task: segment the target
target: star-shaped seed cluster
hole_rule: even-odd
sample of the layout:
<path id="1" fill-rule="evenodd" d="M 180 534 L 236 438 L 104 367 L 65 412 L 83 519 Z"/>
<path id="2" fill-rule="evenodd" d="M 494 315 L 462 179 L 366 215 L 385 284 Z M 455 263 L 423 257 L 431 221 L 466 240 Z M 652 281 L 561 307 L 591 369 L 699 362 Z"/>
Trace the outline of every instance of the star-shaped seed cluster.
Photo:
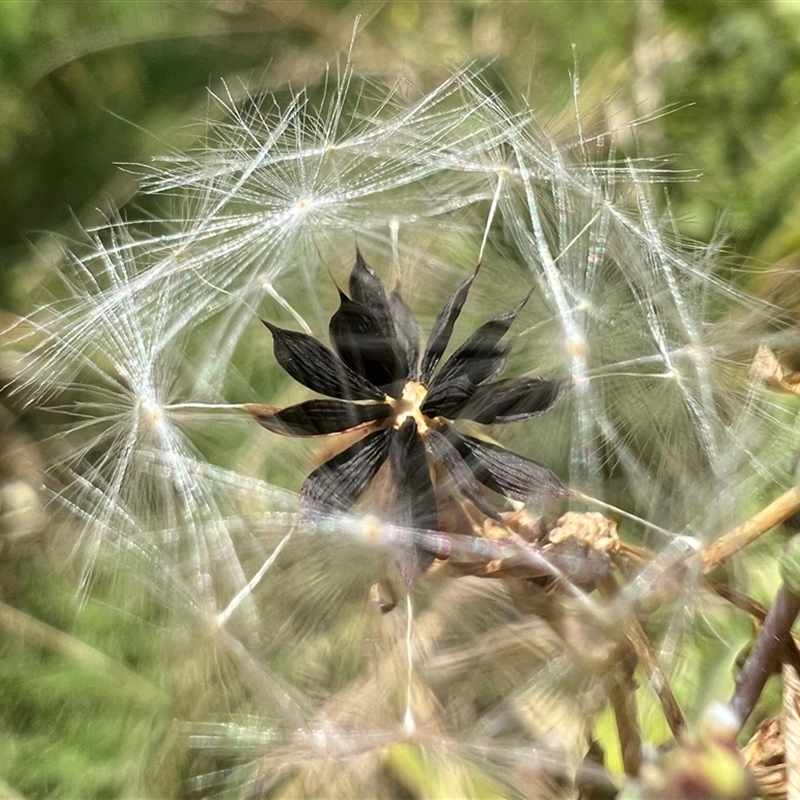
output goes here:
<path id="1" fill-rule="evenodd" d="M 253 403 L 246 407 L 261 425 L 273 432 L 293 436 L 322 436 L 355 431 L 363 433 L 360 439 L 322 464 L 305 479 L 301 492 L 302 504 L 330 511 L 347 511 L 358 501 L 385 462 L 389 465 L 393 523 L 424 530 L 438 530 L 437 502 L 429 464 L 430 456 L 446 468 L 459 492 L 486 515 L 499 520 L 499 512 L 484 492 L 485 487 L 511 500 L 540 504 L 567 492 L 551 469 L 499 446 L 457 431 L 451 423 L 459 418 L 483 424 L 510 423 L 534 417 L 550 409 L 567 387 L 567 382 L 536 377 L 501 378 L 513 343 L 503 338 L 527 300 L 482 325 L 438 368 L 478 270 L 460 284 L 439 311 L 421 354 L 418 322 L 396 287 L 388 296 L 381 281 L 358 252 L 349 281 L 349 296 L 339 289 L 340 305 L 330 321 L 329 332 L 335 353 L 307 334 L 278 327 L 264 320 L 273 337 L 275 359 L 293 379 L 329 399 L 314 399 L 282 409 Z M 423 572 L 430 564 L 434 555 L 418 550 L 415 571 Z"/>

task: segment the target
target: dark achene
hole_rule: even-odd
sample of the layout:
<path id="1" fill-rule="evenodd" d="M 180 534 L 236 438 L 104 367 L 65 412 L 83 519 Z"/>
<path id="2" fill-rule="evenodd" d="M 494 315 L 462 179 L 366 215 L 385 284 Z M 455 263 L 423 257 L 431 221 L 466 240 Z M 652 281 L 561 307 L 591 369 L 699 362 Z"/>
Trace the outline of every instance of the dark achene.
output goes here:
<path id="1" fill-rule="evenodd" d="M 437 370 L 476 273 L 458 285 L 437 316 L 420 359 L 419 331 L 416 319 L 396 288 L 387 296 L 380 280 L 358 252 L 349 281 L 349 296 L 340 290 L 340 307 L 330 320 L 329 333 L 336 354 L 310 336 L 263 322 L 273 335 L 275 359 L 291 377 L 313 391 L 334 399 L 316 399 L 283 409 L 255 404 L 246 406 L 259 423 L 273 432 L 295 436 L 319 436 L 363 430 L 365 436 L 315 469 L 302 484 L 301 502 L 330 511 L 349 511 L 388 458 L 391 477 L 393 520 L 400 525 L 432 531 L 438 528 L 437 504 L 427 459 L 430 454 L 448 470 L 459 491 L 487 515 L 499 520 L 498 511 L 485 495 L 482 485 L 512 500 L 542 502 L 566 494 L 566 489 L 550 469 L 498 446 L 457 432 L 449 422 L 461 418 L 484 424 L 516 422 L 544 413 L 558 400 L 568 383 L 539 378 L 498 379 L 506 366 L 512 344 L 502 340 L 527 299 L 481 326 Z M 426 570 L 435 556 L 417 548 L 413 564 L 403 566 L 409 581 Z"/>

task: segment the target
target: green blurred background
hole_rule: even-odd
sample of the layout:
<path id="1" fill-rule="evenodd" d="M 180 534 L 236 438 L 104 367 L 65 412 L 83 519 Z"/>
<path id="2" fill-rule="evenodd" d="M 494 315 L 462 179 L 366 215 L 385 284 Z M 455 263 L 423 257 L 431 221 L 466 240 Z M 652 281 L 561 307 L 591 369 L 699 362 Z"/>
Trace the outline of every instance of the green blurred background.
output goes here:
<path id="1" fill-rule="evenodd" d="M 572 76 L 579 70 L 581 109 L 600 126 L 622 127 L 639 118 L 656 117 L 622 144 L 632 152 L 669 156 L 670 166 L 692 177 L 669 188 L 672 211 L 684 235 L 707 242 L 722 234 L 733 253 L 764 265 L 795 267 L 800 235 L 800 1 L 677 0 L 524 2 L 468 0 L 449 2 L 349 2 L 345 0 L 241 0 L 137 2 L 133 0 L 1 0 L 0 15 L 0 306 L 9 322 L 27 310 L 31 295 L 62 255 L 50 234 L 74 237 L 135 197 L 135 182 L 119 164 L 143 162 L 189 143 L 201 128 L 210 88 L 241 82 L 258 89 L 300 86 L 323 77 L 327 65 L 346 56 L 358 18 L 353 60 L 359 74 L 431 88 L 456 67 L 472 62 L 485 67 L 485 79 L 500 92 L 525 94 L 546 128 L 567 128 L 573 113 Z M 33 523 L 31 537 L 16 530 L 8 492 L 0 500 L 0 782 L 0 796 L 91 798 L 138 796 L 142 753 L 165 742 L 157 727 L 177 712 L 156 689 L 160 652 L 140 621 L 149 612 L 139 609 L 127 619 L 104 609 L 126 607 L 115 586 L 97 586 L 93 600 L 82 610 L 58 543 Z M 5 409 L 0 420 L 0 483 L 36 483 L 42 469 L 36 446 L 14 412 Z M 176 757 L 147 782 L 166 797 L 178 793 L 183 775 Z M 768 280 L 752 282 L 752 289 L 770 294 L 775 287 Z M 148 764 L 161 764 L 151 751 Z"/>
<path id="2" fill-rule="evenodd" d="M 686 234 L 709 241 L 721 220 L 737 251 L 774 261 L 796 249 L 800 161 L 800 3 L 731 0 L 610 2 L 576 0 L 560 2 L 388 2 L 218 0 L 214 2 L 136 2 L 132 0 L 4 0 L 0 5 L 0 173 L 2 177 L 0 243 L 3 305 L 16 307 L 30 286 L 33 248 L 47 232 L 75 233 L 74 217 L 90 226 L 102 211 L 124 204 L 135 188 L 116 164 L 142 161 L 190 140 L 207 103 L 206 88 L 224 80 L 267 88 L 313 81 L 348 48 L 356 18 L 360 17 L 354 60 L 360 73 L 430 85 L 466 61 L 487 65 L 487 79 L 502 90 L 527 93 L 543 121 L 565 119 L 571 104 L 571 75 L 578 64 L 583 108 L 594 108 L 614 127 L 665 108 L 673 111 L 638 130 L 636 148 L 650 154 L 669 154 L 675 168 L 702 172 L 702 179 L 672 188 L 675 211 Z"/>

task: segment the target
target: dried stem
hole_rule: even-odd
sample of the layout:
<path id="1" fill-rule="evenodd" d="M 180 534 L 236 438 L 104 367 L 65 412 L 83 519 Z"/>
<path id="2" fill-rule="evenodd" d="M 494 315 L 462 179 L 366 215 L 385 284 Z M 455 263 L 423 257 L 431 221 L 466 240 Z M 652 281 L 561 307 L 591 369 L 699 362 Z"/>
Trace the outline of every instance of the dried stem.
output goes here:
<path id="1" fill-rule="evenodd" d="M 535 543 L 526 542 L 507 529 L 508 536 L 489 540 L 481 537 L 469 540 L 469 545 L 465 547 L 461 537 L 450 537 L 451 552 L 448 565 L 462 573 L 494 578 L 513 575 L 524 577 L 535 577 L 553 574 L 558 554 L 550 549 L 545 559 Z M 702 573 L 707 576 L 729 557 L 744 548 L 800 510 L 800 492 L 793 487 L 743 523 L 723 534 L 701 553 Z M 622 569 L 627 564 L 642 565 L 650 562 L 657 556 L 652 550 L 621 541 L 618 560 Z M 595 579 L 598 575 L 597 565 L 579 563 L 572 559 L 559 566 L 557 571 L 567 574 L 569 578 L 578 581 Z M 595 505 L 608 506 L 580 493 L 572 493 L 576 498 Z M 724 595 L 717 585 L 709 587 L 735 604 L 733 597 Z M 740 606 L 749 613 L 754 613 L 744 606 Z"/>
<path id="2" fill-rule="evenodd" d="M 622 666 L 612 678 L 613 682 L 608 691 L 609 698 L 615 716 L 624 770 L 626 775 L 637 778 L 642 764 L 642 741 L 636 714 L 635 687 L 632 677 L 632 669 L 625 668 L 624 679 L 622 677 Z"/>
<path id="3" fill-rule="evenodd" d="M 767 608 L 747 595 L 722 583 L 707 578 L 703 581 L 708 588 L 720 597 L 730 602 L 733 606 L 746 613 L 760 624 L 763 624 L 768 612 Z"/>
<path id="4" fill-rule="evenodd" d="M 707 575 L 726 559 L 748 545 L 792 515 L 800 511 L 800 496 L 796 487 L 793 487 L 748 520 L 724 534 L 702 552 L 702 572 Z"/>
<path id="5" fill-rule="evenodd" d="M 784 586 L 779 591 L 773 604 L 766 617 L 762 631 L 738 678 L 730 706 L 742 727 L 750 715 L 769 677 L 777 670 L 787 643 L 791 637 L 791 629 L 800 610 L 800 596 L 793 594 Z"/>
<path id="6" fill-rule="evenodd" d="M 800 678 L 796 669 L 788 664 L 783 665 L 783 728 L 785 752 L 784 760 L 786 771 L 785 779 L 787 794 L 787 800 L 800 800 Z"/>
<path id="7" fill-rule="evenodd" d="M 633 649 L 661 703 L 665 717 L 673 735 L 677 738 L 686 727 L 685 718 L 666 677 L 660 667 L 645 632 L 634 613 L 626 613 L 622 619 L 622 631 Z M 615 598 L 620 590 L 611 576 L 598 581 L 598 589 L 603 596 L 609 599 Z"/>

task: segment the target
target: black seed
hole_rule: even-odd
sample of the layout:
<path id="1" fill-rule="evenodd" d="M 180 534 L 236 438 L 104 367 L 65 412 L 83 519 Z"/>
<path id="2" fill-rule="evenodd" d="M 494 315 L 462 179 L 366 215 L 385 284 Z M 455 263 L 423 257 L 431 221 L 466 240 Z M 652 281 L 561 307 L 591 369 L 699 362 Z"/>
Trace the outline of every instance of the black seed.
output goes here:
<path id="1" fill-rule="evenodd" d="M 477 270 L 457 287 L 438 314 L 428 339 L 423 357 L 420 373 L 420 381 L 429 384 L 434 371 L 449 343 L 453 328 L 459 316 L 468 295 L 471 286 L 477 274 Z"/>
<path id="2" fill-rule="evenodd" d="M 477 388 L 467 377 L 461 377 L 447 383 L 434 385 L 427 394 L 420 409 L 425 416 L 432 418 L 440 416 L 449 419 L 456 419 L 459 411 L 469 400 Z"/>
<path id="3" fill-rule="evenodd" d="M 425 447 L 417 432 L 417 426 L 413 419 L 408 418 L 396 433 L 390 448 L 389 459 L 394 496 L 393 503 L 393 518 L 399 525 L 425 530 L 436 530 L 438 526 L 438 516 L 436 498 L 430 475 Z M 435 556 L 415 546 L 411 560 L 401 560 L 400 567 L 408 584 L 412 584 L 432 563 Z"/>
<path id="4" fill-rule="evenodd" d="M 417 380 L 419 372 L 419 330 L 416 318 L 402 297 L 398 285 L 389 296 L 389 305 L 397 340 L 398 348 L 403 364 L 405 377 Z"/>
<path id="5" fill-rule="evenodd" d="M 503 371 L 511 344 L 500 342 L 527 301 L 527 297 L 513 309 L 500 315 L 481 326 L 453 353 L 436 376 L 431 385 L 443 384 L 462 376 L 469 378 L 475 385 L 497 376 Z"/>
<path id="6" fill-rule="evenodd" d="M 263 427 L 280 434 L 298 436 L 317 436 L 333 434 L 366 426 L 378 420 L 386 419 L 393 412 L 389 404 L 377 403 L 363 405 L 341 400 L 311 400 L 281 410 L 273 407 L 254 404 L 249 404 L 246 408 Z"/>
<path id="7" fill-rule="evenodd" d="M 301 503 L 345 512 L 351 508 L 363 493 L 387 458 L 395 429 L 386 429 L 370 434 L 323 464 L 312 472 L 304 481 L 301 491 Z"/>
<path id="8" fill-rule="evenodd" d="M 501 519 L 498 511 L 488 500 L 469 466 L 455 447 L 450 443 L 446 437 L 436 430 L 429 430 L 426 440 L 436 457 L 445 467 L 452 477 L 457 487 L 462 494 L 474 503 L 479 510 L 486 515 L 497 520 Z"/>
<path id="9" fill-rule="evenodd" d="M 472 420 L 483 424 L 506 423 L 524 420 L 542 414 L 554 405 L 560 398 L 568 385 L 566 381 L 555 381 L 534 377 L 501 380 L 477 386 L 469 399 L 457 412 L 459 418 Z"/>
<path id="10" fill-rule="evenodd" d="M 540 505 L 567 494 L 567 490 L 553 472 L 545 466 L 516 454 L 496 445 L 460 434 L 448 427 L 442 432 L 458 451 L 478 481 L 499 494 L 511 499 Z"/>
<path id="11" fill-rule="evenodd" d="M 327 348 L 311 336 L 302 333 L 280 328 L 262 320 L 273 336 L 274 352 L 276 360 L 287 373 L 298 382 L 315 392 L 340 399 L 367 400 L 382 400 L 385 394 L 364 378 L 354 372 Z"/>
<path id="12" fill-rule="evenodd" d="M 405 377 L 403 368 L 398 357 L 398 348 L 393 325 L 382 323 L 373 311 L 366 306 L 352 300 L 340 290 L 340 307 L 331 319 L 329 329 L 331 340 L 342 361 L 358 374 L 364 377 L 376 386 L 384 388 L 391 386 Z M 388 304 L 384 301 L 388 313 Z"/>
<path id="13" fill-rule="evenodd" d="M 363 258 L 359 250 L 356 251 L 356 261 L 349 278 L 349 289 L 351 298 L 356 302 L 370 309 L 375 315 L 382 327 L 388 327 L 391 323 L 391 316 L 385 291 L 381 280 Z"/>

